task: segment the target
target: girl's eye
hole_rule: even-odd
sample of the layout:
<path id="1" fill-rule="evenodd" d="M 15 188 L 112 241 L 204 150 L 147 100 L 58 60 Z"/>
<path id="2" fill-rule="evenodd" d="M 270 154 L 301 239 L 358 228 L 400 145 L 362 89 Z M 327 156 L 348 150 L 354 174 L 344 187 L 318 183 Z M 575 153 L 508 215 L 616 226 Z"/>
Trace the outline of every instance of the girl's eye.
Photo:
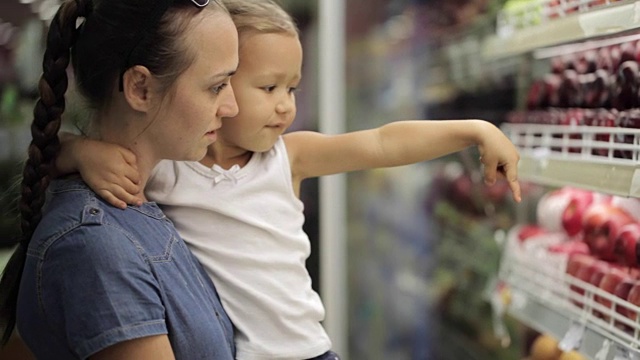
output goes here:
<path id="1" fill-rule="evenodd" d="M 292 93 L 294 93 L 299 90 L 297 87 L 291 87 L 290 89 L 289 87 L 289 92 Z"/>
<path id="2" fill-rule="evenodd" d="M 274 91 L 275 91 L 276 87 L 275 85 L 272 85 L 264 87 L 264 90 L 270 93 Z"/>
<path id="3" fill-rule="evenodd" d="M 218 94 L 228 85 L 227 83 L 223 83 L 217 86 L 211 88 L 213 89 L 211 89 L 213 93 Z"/>

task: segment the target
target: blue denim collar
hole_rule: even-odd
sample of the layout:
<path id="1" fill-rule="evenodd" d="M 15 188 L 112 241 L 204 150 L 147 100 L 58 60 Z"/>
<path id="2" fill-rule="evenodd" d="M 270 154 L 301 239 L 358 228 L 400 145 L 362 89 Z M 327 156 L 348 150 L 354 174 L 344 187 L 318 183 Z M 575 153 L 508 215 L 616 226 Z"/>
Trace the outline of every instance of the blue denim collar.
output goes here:
<path id="1" fill-rule="evenodd" d="M 106 207 L 115 210 L 120 210 L 107 203 L 98 196 L 94 191 L 90 189 L 86 183 L 79 178 L 69 178 L 65 179 L 57 179 L 51 182 L 47 191 L 50 193 L 59 193 L 73 191 L 85 192 L 90 197 L 97 199 L 97 202 Z M 138 211 L 146 215 L 156 218 L 161 218 L 165 216 L 161 209 L 159 207 L 156 202 L 151 201 L 142 204 L 141 206 L 133 206 L 129 205 L 128 207 L 133 210 Z"/>

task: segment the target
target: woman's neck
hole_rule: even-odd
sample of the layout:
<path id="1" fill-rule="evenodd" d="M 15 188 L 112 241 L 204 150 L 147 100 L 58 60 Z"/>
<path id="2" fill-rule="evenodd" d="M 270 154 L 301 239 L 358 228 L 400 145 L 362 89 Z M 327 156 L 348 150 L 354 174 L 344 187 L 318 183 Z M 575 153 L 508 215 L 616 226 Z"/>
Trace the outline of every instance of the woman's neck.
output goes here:
<path id="1" fill-rule="evenodd" d="M 136 164 L 140 180 L 140 188 L 144 189 L 151 172 L 161 159 L 156 155 L 156 151 L 149 145 L 144 135 L 144 129 L 140 129 L 140 124 L 145 124 L 145 120 L 129 115 L 115 116 L 103 117 L 95 122 L 94 130 L 90 136 L 101 141 L 107 142 L 121 146 L 133 152 L 136 157 Z M 122 159 L 117 159 L 117 161 L 122 161 Z"/>

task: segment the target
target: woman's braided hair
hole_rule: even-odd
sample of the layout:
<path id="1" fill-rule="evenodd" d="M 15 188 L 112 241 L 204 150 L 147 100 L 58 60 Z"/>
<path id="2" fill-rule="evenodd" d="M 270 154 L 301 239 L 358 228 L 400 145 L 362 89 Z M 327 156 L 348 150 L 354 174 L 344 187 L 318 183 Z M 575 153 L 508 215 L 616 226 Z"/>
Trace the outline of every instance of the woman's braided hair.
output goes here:
<path id="1" fill-rule="evenodd" d="M 170 6 L 173 11 L 167 11 L 150 27 L 142 21 L 152 8 L 161 1 L 155 0 L 64 0 L 52 21 L 47 35 L 46 48 L 43 61 L 43 73 L 39 82 L 40 97 L 34 108 L 34 118 L 31 126 L 32 140 L 28 149 L 28 158 L 24 167 L 19 205 L 22 232 L 18 246 L 5 268 L 0 281 L 0 346 L 5 345 L 11 336 L 16 323 L 17 298 L 28 246 L 37 226 L 42 218 L 42 211 L 56 156 L 60 146 L 58 135 L 65 106 L 65 95 L 68 85 L 67 67 L 72 60 L 78 88 L 90 107 L 99 111 L 109 104 L 118 76 L 131 66 L 144 64 L 158 79 L 166 90 L 175 80 L 196 58 L 184 45 L 183 37 L 193 17 L 199 10 L 188 1 L 165 0 L 165 5 Z M 81 17 L 85 19 L 80 28 L 76 24 Z M 136 47 L 135 58 L 131 59 L 132 47 Z M 224 9 L 217 2 L 211 1 L 215 6 Z"/>
<path id="2" fill-rule="evenodd" d="M 91 1 L 79 1 L 64 2 L 51 23 L 48 33 L 43 63 L 43 73 L 38 84 L 40 97 L 34 108 L 34 119 L 31 126 L 32 140 L 28 149 L 28 158 L 24 167 L 21 188 L 21 198 L 19 204 L 22 234 L 17 248 L 7 265 L 0 284 L 0 326 L 3 331 L 1 341 L 4 345 L 8 340 L 15 325 L 17 296 L 28 244 L 34 231 L 42 216 L 41 210 L 45 200 L 45 191 L 49 184 L 51 169 L 60 144 L 57 134 L 61 124 L 61 116 L 65 108 L 65 94 L 68 84 L 67 68 L 70 61 L 70 49 L 77 35 L 76 20 L 87 15 L 91 10 Z"/>

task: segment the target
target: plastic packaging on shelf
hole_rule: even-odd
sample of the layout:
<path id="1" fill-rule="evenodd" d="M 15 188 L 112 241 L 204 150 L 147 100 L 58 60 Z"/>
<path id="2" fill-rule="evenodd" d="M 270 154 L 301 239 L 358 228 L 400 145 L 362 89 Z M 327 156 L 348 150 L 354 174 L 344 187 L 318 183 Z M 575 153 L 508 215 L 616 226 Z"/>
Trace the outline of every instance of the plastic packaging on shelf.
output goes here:
<path id="1" fill-rule="evenodd" d="M 609 5 L 620 1 L 612 0 L 510 0 L 505 3 L 503 8 L 499 13 L 497 19 L 497 25 L 498 31 L 504 32 L 508 30 L 521 29 L 537 25 L 557 19 L 576 14 L 583 13 Z"/>

